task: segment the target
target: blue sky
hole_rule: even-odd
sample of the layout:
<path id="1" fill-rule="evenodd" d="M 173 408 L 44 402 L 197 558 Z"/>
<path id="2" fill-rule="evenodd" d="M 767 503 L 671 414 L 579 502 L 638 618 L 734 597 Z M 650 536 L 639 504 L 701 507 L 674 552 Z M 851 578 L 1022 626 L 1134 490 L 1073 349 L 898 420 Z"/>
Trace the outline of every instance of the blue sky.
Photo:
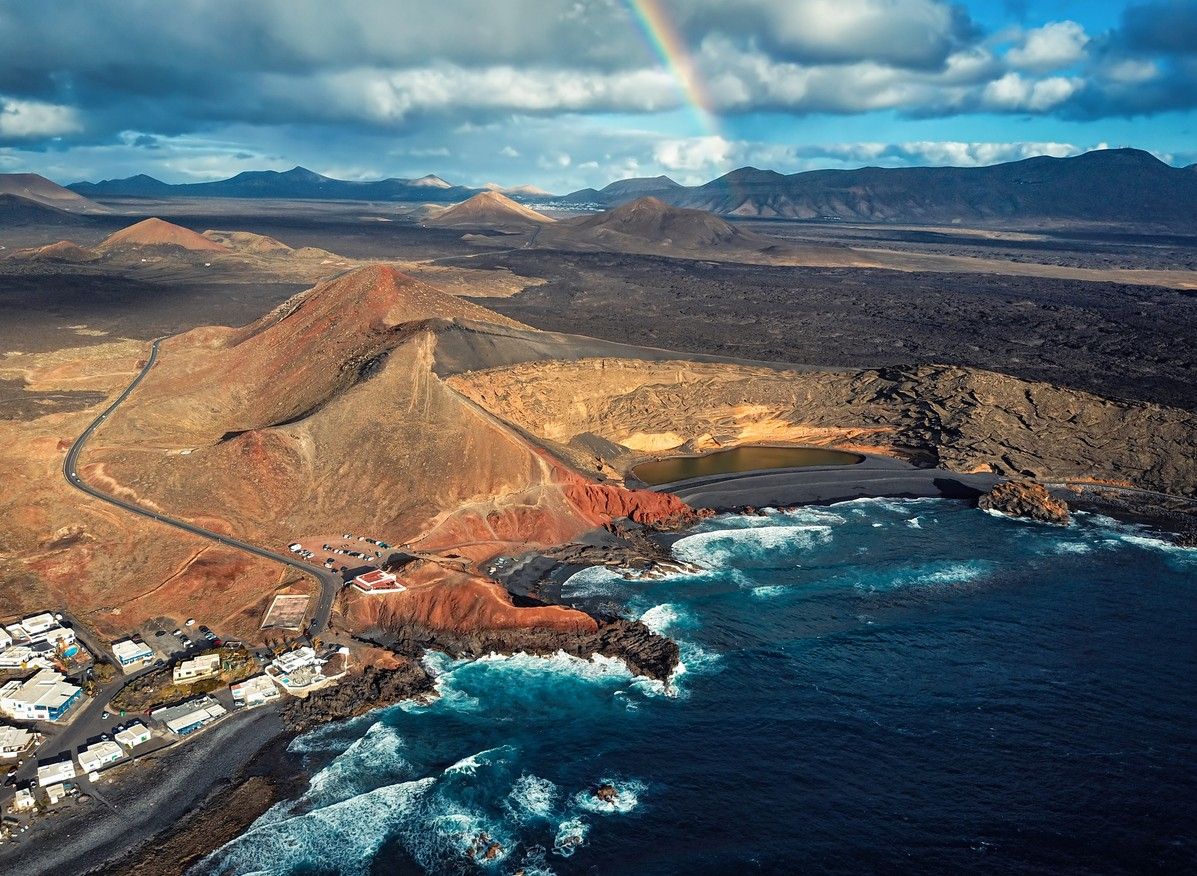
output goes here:
<path id="1" fill-rule="evenodd" d="M 0 171 L 37 171 L 61 182 L 147 173 L 172 182 L 220 178 L 248 169 L 285 169 L 298 164 L 345 179 L 438 174 L 465 185 L 533 183 L 558 193 L 627 176 L 664 173 L 691 184 L 747 164 L 788 172 L 825 167 L 927 164 L 978 165 L 1042 154 L 1062 156 L 1105 146 L 1138 146 L 1180 166 L 1197 160 L 1197 0 L 947 2 L 934 0 L 438 0 L 437 4 L 368 0 L 346 4 L 315 0 L 176 0 L 60 0 L 52 4 L 0 1 Z"/>

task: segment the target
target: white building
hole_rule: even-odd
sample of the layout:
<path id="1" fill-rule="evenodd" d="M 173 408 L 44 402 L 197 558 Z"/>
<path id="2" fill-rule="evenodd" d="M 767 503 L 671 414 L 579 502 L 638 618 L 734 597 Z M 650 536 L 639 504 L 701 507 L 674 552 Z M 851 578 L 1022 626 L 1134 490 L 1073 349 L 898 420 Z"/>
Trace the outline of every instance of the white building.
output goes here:
<path id="1" fill-rule="evenodd" d="M 345 673 L 326 675 L 324 671 L 325 661 L 320 659 L 311 647 L 305 646 L 279 656 L 266 670 L 272 679 L 289 693 L 298 696 L 304 696 L 311 691 L 331 683 Z"/>
<path id="2" fill-rule="evenodd" d="M 58 622 L 52 613 L 43 613 L 37 615 L 31 616 L 24 619 L 20 622 L 20 626 L 24 629 L 27 635 L 32 636 L 42 633 L 59 626 Z"/>
<path id="3" fill-rule="evenodd" d="M 260 705 L 280 697 L 281 693 L 276 685 L 268 676 L 263 674 L 234 684 L 230 686 L 234 702 L 250 707 Z"/>
<path id="4" fill-rule="evenodd" d="M 122 640 L 113 644 L 112 648 L 114 655 L 122 667 L 129 667 L 153 659 L 154 654 L 151 648 L 145 643 L 132 640 Z"/>
<path id="5" fill-rule="evenodd" d="M 62 783 L 58 783 L 45 788 L 49 805 L 55 805 L 67 796 L 67 792 L 65 787 Z"/>
<path id="6" fill-rule="evenodd" d="M 21 720 L 35 720 L 58 721 L 78 702 L 82 695 L 82 689 L 68 682 L 61 674 L 49 669 L 43 669 L 26 681 L 11 681 L 0 687 L 0 712 Z"/>
<path id="7" fill-rule="evenodd" d="M 373 569 L 355 577 L 352 581 L 352 586 L 361 592 L 369 594 L 399 592 L 406 590 L 405 586 L 399 582 L 397 576 L 392 573 L 379 569 Z"/>
<path id="8" fill-rule="evenodd" d="M 86 773 L 98 772 L 105 767 L 124 757 L 124 751 L 115 741 L 105 740 L 87 747 L 78 755 L 79 767 Z"/>
<path id="9" fill-rule="evenodd" d="M 8 725 L 0 725 L 0 759 L 17 759 L 33 745 L 35 735 L 29 730 Z"/>
<path id="10" fill-rule="evenodd" d="M 139 722 L 134 722 L 123 730 L 115 734 L 115 739 L 121 746 L 130 751 L 137 746 L 151 740 L 151 733 L 147 727 Z"/>
<path id="11" fill-rule="evenodd" d="M 0 650 L 6 649 L 13 644 L 13 637 L 6 628 L 0 626 Z"/>
<path id="12" fill-rule="evenodd" d="M 173 679 L 174 683 L 185 682 L 191 682 L 217 676 L 220 670 L 221 659 L 219 654 L 204 654 L 192 659 L 182 661 L 173 668 Z"/>
<path id="13" fill-rule="evenodd" d="M 11 645 L 0 652 L 0 669 L 46 668 L 50 668 L 50 663 L 43 651 L 35 650 L 28 645 Z"/>
<path id="14" fill-rule="evenodd" d="M 318 663 L 315 650 L 308 646 L 304 646 L 283 654 L 273 660 L 273 665 L 283 674 L 291 673 L 300 668 Z"/>
<path id="15" fill-rule="evenodd" d="M 52 644 L 56 644 L 62 642 L 65 646 L 75 641 L 76 637 L 74 632 L 71 628 L 55 626 L 31 635 L 30 640 L 35 643 L 40 642 L 46 642 Z"/>
<path id="16" fill-rule="evenodd" d="M 36 802 L 31 790 L 27 788 L 22 788 L 16 792 L 12 806 L 13 811 L 17 812 L 28 811 L 35 808 Z"/>
<path id="17" fill-rule="evenodd" d="M 204 696 L 176 706 L 159 709 L 151 713 L 153 717 L 164 724 L 169 731 L 181 736 L 186 735 L 215 720 L 226 714 L 227 710 L 213 698 Z"/>
<path id="18" fill-rule="evenodd" d="M 37 770 L 37 785 L 43 788 L 74 779 L 77 775 L 75 762 L 70 760 L 39 766 Z"/>

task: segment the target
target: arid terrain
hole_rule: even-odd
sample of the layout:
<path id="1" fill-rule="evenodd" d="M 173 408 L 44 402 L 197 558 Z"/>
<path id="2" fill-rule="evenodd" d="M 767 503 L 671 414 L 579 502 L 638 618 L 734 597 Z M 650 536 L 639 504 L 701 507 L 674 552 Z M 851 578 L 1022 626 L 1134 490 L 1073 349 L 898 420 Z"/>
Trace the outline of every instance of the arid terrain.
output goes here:
<path id="1" fill-rule="evenodd" d="M 0 261 L 0 293 L 7 315 L 0 368 L 0 465 L 9 475 L 0 563 L 16 606 L 66 602 L 101 631 L 115 633 L 166 611 L 197 614 L 219 592 L 223 627 L 251 638 L 273 593 L 313 591 L 306 577 L 81 498 L 61 477 L 62 454 L 108 398 L 125 387 L 145 359 L 151 338 L 170 334 L 142 385 L 90 442 L 78 466 L 87 482 L 142 505 L 278 551 L 296 540 L 318 548 L 341 531 L 368 534 L 417 555 L 404 571 L 413 587 L 395 597 L 342 596 L 333 623 L 346 630 L 410 636 L 523 626 L 585 633 L 595 621 L 563 607 L 522 608 L 482 571 L 488 557 L 566 542 L 619 516 L 668 524 L 689 512 L 669 496 L 622 489 L 629 467 L 652 455 L 765 441 L 847 447 L 956 471 L 1107 482 L 1185 495 L 1196 493 L 1192 334 L 1197 313 L 1192 293 L 1164 286 L 999 274 L 755 264 L 762 250 L 816 252 L 843 260 L 880 250 L 889 258 L 975 257 L 978 239 L 1015 247 L 1024 237 L 885 231 L 872 243 L 860 228 L 786 226 L 792 241 L 776 236 L 776 223 L 736 224 L 658 207 L 610 216 L 536 223 L 497 197 L 479 196 L 461 228 L 428 227 L 369 205 L 326 206 L 305 214 L 229 202 L 157 203 L 169 221 L 102 215 L 96 228 L 21 227 L 21 244 Z M 1105 271 L 1071 241 L 1060 241 L 1057 261 L 1075 270 Z M 1165 273 L 1174 267 L 1157 249 L 1131 266 Z M 549 231 L 558 236 L 523 249 L 509 242 Z M 695 257 L 721 241 L 719 262 Z"/>

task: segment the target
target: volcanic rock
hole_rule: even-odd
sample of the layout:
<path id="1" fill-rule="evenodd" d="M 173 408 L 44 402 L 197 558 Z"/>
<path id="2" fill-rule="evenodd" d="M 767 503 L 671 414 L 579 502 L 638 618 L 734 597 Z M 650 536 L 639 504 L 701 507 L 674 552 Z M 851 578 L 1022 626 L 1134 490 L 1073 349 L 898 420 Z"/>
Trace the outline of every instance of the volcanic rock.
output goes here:
<path id="1" fill-rule="evenodd" d="M 618 792 L 614 785 L 607 783 L 599 785 L 592 793 L 595 798 L 600 801 L 609 804 L 614 804 L 618 798 Z"/>
<path id="2" fill-rule="evenodd" d="M 456 657 L 481 657 L 491 654 L 510 654 L 523 653 L 548 656 L 562 652 L 587 660 L 596 654 L 624 661 L 632 674 L 666 682 L 680 662 L 680 651 L 675 642 L 652 631 L 641 622 L 622 619 L 598 619 L 596 630 L 557 630 L 540 627 L 497 629 L 480 628 L 461 631 L 445 629 L 434 630 L 415 623 L 401 621 L 392 628 L 369 630 L 369 640 L 407 656 L 415 657 L 427 650 L 437 650 Z"/>
<path id="3" fill-rule="evenodd" d="M 984 510 L 997 511 L 1008 515 L 1057 524 L 1067 524 L 1069 520 L 1068 505 L 1063 501 L 1055 498 L 1040 484 L 1028 481 L 1006 481 L 995 486 L 987 493 L 978 498 L 978 507 Z"/>
<path id="4" fill-rule="evenodd" d="M 354 717 L 376 708 L 432 693 L 434 689 L 433 679 L 417 661 L 405 661 L 396 668 L 390 669 L 368 666 L 359 673 L 347 675 L 335 686 L 314 692 L 302 699 L 289 698 L 282 710 L 282 717 L 294 730 L 301 731 L 333 721 Z"/>

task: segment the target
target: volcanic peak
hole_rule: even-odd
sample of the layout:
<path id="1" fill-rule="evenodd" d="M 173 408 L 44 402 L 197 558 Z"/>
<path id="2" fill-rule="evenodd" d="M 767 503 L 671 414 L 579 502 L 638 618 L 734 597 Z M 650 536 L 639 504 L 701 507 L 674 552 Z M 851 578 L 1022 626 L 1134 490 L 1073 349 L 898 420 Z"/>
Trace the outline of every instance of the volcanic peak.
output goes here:
<path id="1" fill-rule="evenodd" d="M 579 230 L 602 233 L 613 232 L 657 243 L 665 243 L 683 247 L 706 246 L 736 241 L 744 236 L 740 230 L 714 214 L 702 210 L 671 207 L 656 197 L 646 196 L 588 218 L 576 226 Z"/>
<path id="2" fill-rule="evenodd" d="M 229 248 L 198 233 L 157 218 L 148 218 L 115 233 L 104 240 L 97 248 L 101 251 L 129 247 L 152 247 L 171 246 L 193 251 L 218 252 L 228 252 Z"/>
<path id="3" fill-rule="evenodd" d="M 451 226 L 460 225 L 491 227 L 516 226 L 525 227 L 552 223 L 554 220 L 495 191 L 483 191 L 448 209 L 429 220 L 430 224 Z"/>

